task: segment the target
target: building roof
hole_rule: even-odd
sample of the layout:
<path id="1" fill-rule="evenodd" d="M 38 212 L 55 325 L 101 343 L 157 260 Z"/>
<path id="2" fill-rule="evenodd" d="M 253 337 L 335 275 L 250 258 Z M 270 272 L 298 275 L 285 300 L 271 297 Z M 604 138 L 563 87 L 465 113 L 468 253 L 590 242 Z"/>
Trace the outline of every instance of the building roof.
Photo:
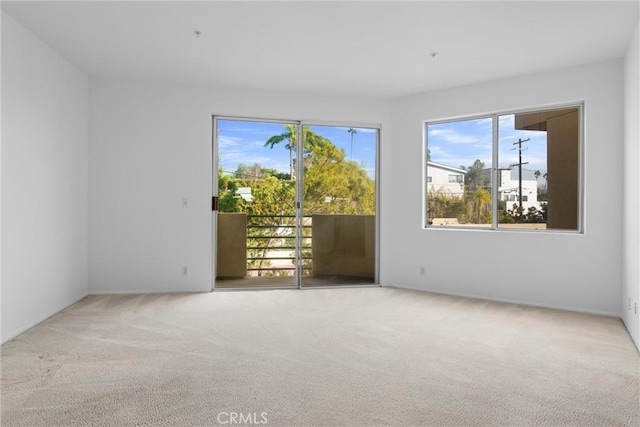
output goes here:
<path id="1" fill-rule="evenodd" d="M 449 166 L 434 162 L 428 160 L 427 165 L 430 167 L 438 168 L 450 171 L 459 173 L 464 174 L 466 175 L 467 171 L 462 169 Z"/>

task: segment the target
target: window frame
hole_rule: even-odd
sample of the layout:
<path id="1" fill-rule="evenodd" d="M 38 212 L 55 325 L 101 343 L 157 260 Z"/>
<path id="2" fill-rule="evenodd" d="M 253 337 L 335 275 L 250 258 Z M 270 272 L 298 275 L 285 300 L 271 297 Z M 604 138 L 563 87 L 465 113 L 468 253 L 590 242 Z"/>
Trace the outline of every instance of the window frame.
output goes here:
<path id="1" fill-rule="evenodd" d="M 459 174 L 448 174 L 448 183 L 453 184 L 460 184 L 464 183 L 464 176 Z"/>
<path id="2" fill-rule="evenodd" d="M 585 170 L 586 166 L 585 157 L 585 101 L 581 100 L 572 102 L 560 103 L 494 111 L 490 113 L 482 113 L 427 120 L 422 120 L 422 146 L 423 150 L 422 157 L 422 229 L 426 230 L 483 231 L 513 232 L 522 233 L 550 233 L 573 234 L 585 234 Z M 527 229 L 500 227 L 498 220 L 499 157 L 499 116 L 561 110 L 571 108 L 578 108 L 578 190 L 577 229 Z M 491 177 L 491 208 L 492 218 L 490 227 L 481 225 L 469 226 L 452 225 L 446 227 L 430 225 L 428 214 L 428 187 L 425 182 L 428 172 L 428 155 L 429 151 L 428 138 L 428 126 L 468 120 L 478 120 L 492 118 L 492 154 Z"/>

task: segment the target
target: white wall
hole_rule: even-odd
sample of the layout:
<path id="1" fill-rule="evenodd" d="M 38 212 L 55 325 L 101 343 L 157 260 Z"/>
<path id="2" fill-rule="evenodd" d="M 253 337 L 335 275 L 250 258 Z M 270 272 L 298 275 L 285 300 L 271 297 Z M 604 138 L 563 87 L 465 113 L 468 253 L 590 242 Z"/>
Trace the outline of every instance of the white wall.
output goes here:
<path id="1" fill-rule="evenodd" d="M 385 123 L 387 111 L 385 104 L 369 100 L 340 99 L 267 92 L 149 84 L 111 80 L 96 80 L 91 83 L 90 188 L 89 216 L 90 220 L 90 293 L 112 293 L 209 291 L 211 287 L 211 240 L 212 114 L 268 118 L 330 120 L 364 123 Z M 181 277 L 181 266 L 189 266 L 189 276 Z M 180 205 L 183 198 L 189 199 L 189 207 L 185 209 Z"/>
<path id="2" fill-rule="evenodd" d="M 640 55 L 639 30 L 637 29 L 625 56 L 624 67 L 624 115 L 625 119 L 624 130 L 624 241 L 624 283 L 622 312 L 624 321 L 637 346 L 640 348 L 640 310 L 640 277 L 640 141 L 640 89 L 639 85 L 640 77 Z"/>
<path id="3" fill-rule="evenodd" d="M 395 190 L 388 193 L 382 213 L 382 282 L 389 285 L 500 300 L 621 316 L 620 303 L 622 296 L 622 172 L 623 122 L 622 99 L 622 63 L 616 61 L 428 93 L 401 99 L 393 104 L 390 159 L 391 170 L 384 185 Z M 439 229 L 421 230 L 422 121 L 520 108 L 549 105 L 585 100 L 586 131 L 585 235 L 544 232 L 506 232 Z M 523 264 L 523 258 L 537 266 L 533 271 Z M 603 179 L 597 171 L 607 171 L 607 180 Z M 426 275 L 420 276 L 420 266 L 426 267 Z M 506 255 L 503 248 L 511 248 Z"/>
<path id="4" fill-rule="evenodd" d="M 2 13 L 2 266 L 2 342 L 8 340 L 87 294 L 88 286 L 87 234 L 88 202 L 88 125 L 89 89 L 87 77 L 8 16 Z"/>

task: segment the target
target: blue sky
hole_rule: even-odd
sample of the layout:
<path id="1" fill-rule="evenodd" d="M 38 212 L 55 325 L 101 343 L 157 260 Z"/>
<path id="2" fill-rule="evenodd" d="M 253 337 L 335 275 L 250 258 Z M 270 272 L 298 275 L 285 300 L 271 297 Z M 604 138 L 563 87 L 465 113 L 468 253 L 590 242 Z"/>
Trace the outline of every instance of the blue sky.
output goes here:
<path id="1" fill-rule="evenodd" d="M 252 122 L 232 120 L 218 120 L 218 148 L 219 164 L 225 171 L 234 172 L 239 164 L 251 165 L 257 163 L 266 168 L 272 168 L 284 173 L 289 173 L 289 152 L 284 148 L 287 143 L 283 142 L 272 149 L 263 146 L 270 136 L 282 134 L 286 129 L 282 123 Z M 353 137 L 353 145 L 352 160 L 358 162 L 367 172 L 370 177 L 375 178 L 376 148 L 376 129 L 362 128 L 356 128 L 357 132 Z M 351 159 L 351 135 L 348 131 L 349 127 L 321 126 L 309 126 L 314 132 L 330 140 L 338 147 L 344 150 L 347 159 Z"/>
<path id="2" fill-rule="evenodd" d="M 478 158 L 485 163 L 485 167 L 490 167 L 492 162 L 492 118 L 479 118 L 445 123 L 428 125 L 428 147 L 431 152 L 431 161 L 454 167 L 469 166 Z M 506 168 L 513 164 L 518 163 L 518 148 L 512 144 L 520 139 L 531 139 L 522 144 L 522 161 L 529 163 L 523 167 L 527 169 L 546 171 L 546 131 L 524 131 L 514 129 L 514 115 L 501 115 L 499 119 L 499 145 L 498 156 L 500 168 Z"/>

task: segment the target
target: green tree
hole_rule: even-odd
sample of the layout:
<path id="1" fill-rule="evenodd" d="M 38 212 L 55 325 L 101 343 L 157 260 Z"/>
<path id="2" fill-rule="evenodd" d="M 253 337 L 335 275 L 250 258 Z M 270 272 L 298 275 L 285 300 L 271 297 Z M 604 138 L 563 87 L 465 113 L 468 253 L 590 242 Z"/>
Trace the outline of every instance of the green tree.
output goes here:
<path id="1" fill-rule="evenodd" d="M 252 166 L 248 166 L 242 163 L 237 166 L 235 173 L 234 171 L 234 176 L 239 179 L 262 179 L 271 176 L 273 176 L 279 179 L 289 179 L 289 175 L 285 173 L 282 173 L 272 168 L 263 168 L 260 164 L 256 163 Z"/>
<path id="2" fill-rule="evenodd" d="M 490 172 L 485 168 L 485 164 L 480 159 L 476 159 L 472 165 L 468 166 L 461 166 L 462 169 L 466 171 L 464 182 L 464 194 L 462 198 L 465 208 L 463 218 L 459 218 L 465 222 L 481 224 L 491 222 L 491 195 L 489 191 L 491 179 Z"/>
<path id="3" fill-rule="evenodd" d="M 223 168 L 219 168 L 218 173 L 218 180 L 219 212 L 239 212 L 238 200 L 235 198 L 237 187 L 238 189 L 237 181 L 233 175 L 224 172 Z"/>
<path id="4" fill-rule="evenodd" d="M 307 212 L 320 213 L 375 214 L 375 181 L 368 176 L 365 170 L 354 161 L 346 160 L 344 151 L 327 139 L 305 128 L 304 186 L 305 208 Z M 294 214 L 293 205 L 295 198 L 296 181 L 283 179 L 288 177 L 272 169 L 266 169 L 257 164 L 249 166 L 240 163 L 233 175 L 219 173 L 220 198 L 224 200 L 224 212 L 245 212 L 251 215 L 269 215 Z M 250 187 L 253 200 L 248 202 L 240 198 L 235 192 L 241 187 Z M 284 133 L 269 138 L 267 146 L 276 145 L 276 138 L 296 130 L 292 125 L 286 125 Z M 295 139 L 295 134 L 288 137 Z"/>
<path id="5" fill-rule="evenodd" d="M 490 175 L 485 168 L 485 163 L 478 159 L 477 158 L 472 165 L 467 167 L 461 165 L 461 169 L 466 170 L 465 181 L 465 192 L 468 194 L 473 194 L 480 188 L 490 188 L 490 182 L 491 180 Z"/>
<path id="6" fill-rule="evenodd" d="M 309 153 L 304 162 L 305 166 L 304 186 L 305 202 L 305 208 L 306 212 L 321 213 L 370 214 L 375 213 L 375 183 L 356 162 L 346 160 L 344 151 L 335 146 L 330 140 L 318 136 L 310 147 Z"/>
<path id="7" fill-rule="evenodd" d="M 237 167 L 236 171 L 234 173 L 235 177 L 239 179 L 258 179 L 264 177 L 261 166 L 257 162 L 252 166 L 248 166 L 242 163 L 240 163 Z"/>
<path id="8" fill-rule="evenodd" d="M 473 223 L 480 224 L 491 222 L 491 195 L 485 188 L 478 188 L 468 199 L 467 207 L 468 211 L 468 217 Z"/>

